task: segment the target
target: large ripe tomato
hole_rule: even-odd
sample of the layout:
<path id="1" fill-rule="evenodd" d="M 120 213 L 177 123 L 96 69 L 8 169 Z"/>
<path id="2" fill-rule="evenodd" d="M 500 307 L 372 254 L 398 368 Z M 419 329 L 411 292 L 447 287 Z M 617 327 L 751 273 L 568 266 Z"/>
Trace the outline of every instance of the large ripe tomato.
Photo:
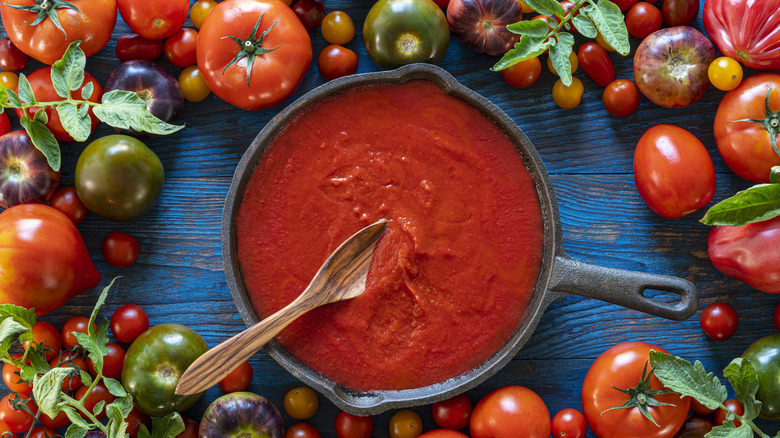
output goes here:
<path id="1" fill-rule="evenodd" d="M 159 1 L 137 0 L 117 0 L 117 7 L 123 19 L 134 32 L 143 37 L 152 40 L 165 38 L 172 35 L 181 28 L 187 17 L 189 10 L 189 0 L 173 0 Z"/>
<path id="2" fill-rule="evenodd" d="M 64 1 L 40 0 L 4 0 L 0 8 L 0 20 L 11 41 L 24 53 L 42 62 L 50 65 L 60 59 L 71 42 L 81 40 L 80 46 L 87 57 L 93 55 L 102 49 L 109 41 L 117 19 L 117 7 L 116 0 L 70 0 L 68 3 L 76 7 L 78 11 L 68 6 L 59 8 L 56 13 L 62 30 L 47 16 L 44 10 L 58 4 L 63 7 Z M 46 18 L 35 26 L 31 25 L 40 14 L 35 12 L 17 9 L 16 7 L 32 7 Z"/>
<path id="3" fill-rule="evenodd" d="M 658 424 L 657 426 L 642 414 L 638 407 L 607 410 L 622 405 L 630 399 L 629 395 L 615 388 L 626 389 L 636 387 L 642 378 L 642 373 L 646 365 L 649 373 L 650 369 L 648 363 L 650 350 L 667 352 L 664 348 L 640 341 L 631 341 L 617 344 L 604 352 L 594 361 L 585 377 L 581 391 L 583 411 L 589 426 L 596 436 L 603 438 L 671 438 L 680 429 L 687 417 L 690 405 L 690 398 L 681 399 L 679 395 L 673 393 L 654 396 L 657 401 L 670 404 L 673 406 L 646 406 L 649 412 Z M 664 387 L 653 374 L 649 380 L 649 390 L 658 390 Z"/>
<path id="4" fill-rule="evenodd" d="M 738 60 L 748 67 L 754 69 L 776 71 L 780 70 L 780 31 L 780 16 L 777 12 L 780 8 L 780 0 L 708 0 L 704 2 L 703 15 L 704 28 L 709 37 L 723 54 Z"/>
<path id="5" fill-rule="evenodd" d="M 693 134 L 682 128 L 672 125 L 661 124 L 653 126 L 645 132 L 638 142 L 634 156 L 634 177 L 637 189 L 644 202 L 654 211 L 665 218 L 672 219 L 683 217 L 696 211 L 708 203 L 714 195 L 716 180 L 713 162 L 706 148 Z"/>
<path id="6" fill-rule="evenodd" d="M 747 121 L 731 122 L 746 119 L 765 120 L 770 127 L 773 123 L 780 126 L 780 116 L 766 113 L 767 93 L 769 92 L 768 107 L 775 112 L 780 111 L 780 75 L 765 73 L 751 76 L 746 79 L 736 88 L 725 95 L 720 103 L 715 117 L 714 128 L 715 139 L 718 150 L 726 165 L 735 173 L 745 179 L 758 183 L 768 183 L 771 166 L 780 166 L 780 157 L 772 147 L 770 132 L 760 124 Z M 775 127 L 775 141 L 780 146 L 780 129 Z"/>
<path id="7" fill-rule="evenodd" d="M 542 399 L 533 391 L 525 387 L 516 385 L 508 385 L 495 390 L 481 399 L 474 408 L 470 423 L 470 434 L 472 438 L 515 438 L 519 436 L 526 438 L 549 438 L 551 431 L 551 419 L 548 408 Z"/>
<path id="8" fill-rule="evenodd" d="M 775 421 L 780 420 L 780 333 L 763 337 L 754 342 L 742 355 L 747 360 L 748 360 L 755 370 L 759 381 L 759 387 L 757 396 L 763 403 L 760 414 L 760 417 Z"/>
<path id="9" fill-rule="evenodd" d="M 226 101 L 243 109 L 257 110 L 281 104 L 292 95 L 302 80 L 312 61 L 313 54 L 309 34 L 291 9 L 279 0 L 228 0 L 218 4 L 208 15 L 200 30 L 197 49 L 197 65 L 210 90 Z M 234 62 L 238 54 L 240 59 Z"/>

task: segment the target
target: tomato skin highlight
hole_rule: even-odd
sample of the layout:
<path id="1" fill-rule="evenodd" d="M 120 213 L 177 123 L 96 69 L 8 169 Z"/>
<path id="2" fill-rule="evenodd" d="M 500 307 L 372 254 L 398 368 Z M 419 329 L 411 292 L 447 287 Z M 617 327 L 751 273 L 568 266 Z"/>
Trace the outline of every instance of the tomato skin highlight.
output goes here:
<path id="1" fill-rule="evenodd" d="M 514 385 L 509 385 L 497 389 L 482 398 L 473 409 L 469 430 L 472 438 L 515 438 L 519 436 L 526 438 L 549 438 L 551 431 L 551 420 L 548 408 L 542 399 L 533 391 L 525 387 Z"/>

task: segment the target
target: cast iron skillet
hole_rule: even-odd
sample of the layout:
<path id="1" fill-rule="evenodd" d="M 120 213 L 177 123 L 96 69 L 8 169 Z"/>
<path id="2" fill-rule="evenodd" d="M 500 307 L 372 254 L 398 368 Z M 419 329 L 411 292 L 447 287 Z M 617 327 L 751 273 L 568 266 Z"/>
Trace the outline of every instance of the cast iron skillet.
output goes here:
<path id="1" fill-rule="evenodd" d="M 303 365 L 273 340 L 264 347 L 268 354 L 301 381 L 322 393 L 342 410 L 358 415 L 374 415 L 390 409 L 427 404 L 450 397 L 474 387 L 494 374 L 511 360 L 533 333 L 543 312 L 553 300 L 572 294 L 594 298 L 669 319 L 682 320 L 692 316 L 698 307 L 698 295 L 694 284 L 681 278 L 602 267 L 577 261 L 568 256 L 563 249 L 561 223 L 552 185 L 538 152 L 512 119 L 499 108 L 480 95 L 462 85 L 443 69 L 429 64 L 413 64 L 390 71 L 352 75 L 329 82 L 307 93 L 278 114 L 260 131 L 238 164 L 224 206 L 221 237 L 224 267 L 228 286 L 244 322 L 249 326 L 259 321 L 244 287 L 236 255 L 235 219 L 244 189 L 259 159 L 273 139 L 299 111 L 311 104 L 354 87 L 379 83 L 397 84 L 418 79 L 433 81 L 446 91 L 477 108 L 498 125 L 516 145 L 534 179 L 543 214 L 545 235 L 542 267 L 528 314 L 507 343 L 482 365 L 468 372 L 438 384 L 405 390 L 358 392 L 340 386 Z M 643 295 L 648 289 L 679 294 L 680 300 L 675 303 L 660 301 Z"/>

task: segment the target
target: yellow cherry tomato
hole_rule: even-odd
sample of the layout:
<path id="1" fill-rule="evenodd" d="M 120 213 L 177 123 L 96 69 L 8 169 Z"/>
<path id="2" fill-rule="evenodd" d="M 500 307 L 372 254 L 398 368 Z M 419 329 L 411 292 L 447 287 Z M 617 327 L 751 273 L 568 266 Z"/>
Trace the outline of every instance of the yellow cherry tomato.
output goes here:
<path id="1" fill-rule="evenodd" d="M 743 69 L 739 62 L 729 57 L 723 56 L 715 59 L 708 67 L 708 76 L 713 86 L 723 91 L 729 91 L 739 86 L 743 78 Z"/>
<path id="2" fill-rule="evenodd" d="M 297 387 L 287 392 L 284 399 L 284 410 L 293 418 L 300 420 L 309 418 L 314 415 L 318 408 L 318 398 L 316 392 L 308 387 Z"/>
<path id="3" fill-rule="evenodd" d="M 324 39 L 331 44 L 344 45 L 350 42 L 353 38 L 355 34 L 355 27 L 353 22 L 349 15 L 342 11 L 333 11 L 325 16 L 321 24 L 321 29 Z"/>
<path id="4" fill-rule="evenodd" d="M 603 48 L 609 52 L 615 52 L 615 49 L 610 46 L 606 41 L 600 32 L 599 32 L 596 37 L 596 42 Z"/>
<path id="5" fill-rule="evenodd" d="M 390 438 L 417 438 L 423 433 L 423 426 L 421 418 L 416 412 L 406 409 L 397 412 L 391 417 L 389 427 Z"/>
<path id="6" fill-rule="evenodd" d="M 179 75 L 178 80 L 184 99 L 191 102 L 201 102 L 211 93 L 196 64 L 184 69 Z"/>
<path id="7" fill-rule="evenodd" d="M 571 73 L 573 73 L 577 70 L 578 66 L 578 58 L 576 53 L 573 50 L 569 55 L 569 60 L 571 67 Z M 548 55 L 547 62 L 547 66 L 550 71 L 557 76 L 559 76 L 552 63 L 551 57 Z"/>
<path id="8" fill-rule="evenodd" d="M 532 8 L 526 5 L 522 0 L 518 0 L 520 5 L 522 9 L 522 13 L 530 13 L 535 12 Z"/>
<path id="9" fill-rule="evenodd" d="M 560 79 L 556 81 L 553 87 L 552 94 L 554 102 L 560 107 L 564 109 L 572 109 L 578 106 L 584 91 L 583 83 L 578 78 L 574 77 L 572 79 L 572 84 L 568 87 L 564 85 Z"/>
<path id="10" fill-rule="evenodd" d="M 199 0 L 192 5 L 190 12 L 190 19 L 193 24 L 196 28 L 200 29 L 207 16 L 211 11 L 218 3 L 214 0 Z"/>
<path id="11" fill-rule="evenodd" d="M 18 76 L 14 73 L 10 72 L 0 72 L 0 86 L 12 90 L 16 90 L 18 86 L 18 82 L 19 80 Z"/>

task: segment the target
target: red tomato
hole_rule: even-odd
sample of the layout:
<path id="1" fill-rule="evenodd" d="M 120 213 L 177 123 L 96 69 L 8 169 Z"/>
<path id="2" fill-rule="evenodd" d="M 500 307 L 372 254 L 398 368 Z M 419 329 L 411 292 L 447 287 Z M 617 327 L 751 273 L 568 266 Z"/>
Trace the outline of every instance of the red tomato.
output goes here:
<path id="1" fill-rule="evenodd" d="M 780 302 L 776 307 L 774 312 L 773 317 L 774 324 L 778 331 L 780 331 Z"/>
<path id="2" fill-rule="evenodd" d="M 536 57 L 518 63 L 501 71 L 502 79 L 508 84 L 517 88 L 526 88 L 531 86 L 539 79 L 541 72 L 541 61 Z"/>
<path id="3" fill-rule="evenodd" d="M 469 438 L 464 434 L 453 430 L 445 429 L 439 429 L 424 433 L 418 438 Z"/>
<path id="4" fill-rule="evenodd" d="M 12 129 L 9 117 L 8 116 L 4 109 L 0 111 L 0 136 L 9 133 Z"/>
<path id="5" fill-rule="evenodd" d="M 20 368 L 16 367 L 9 362 L 7 362 L 3 365 L 2 374 L 3 380 L 7 388 L 12 392 L 16 392 L 24 394 L 30 394 L 32 390 L 31 386 L 25 381 L 21 380 L 20 372 Z M 18 359 L 22 357 L 22 354 L 13 355 L 14 359 Z"/>
<path id="6" fill-rule="evenodd" d="M 164 46 L 164 52 L 167 59 L 176 67 L 184 68 L 196 64 L 197 60 L 196 55 L 198 33 L 195 29 L 182 28 L 166 39 Z"/>
<path id="7" fill-rule="evenodd" d="M 630 34 L 638 38 L 642 39 L 661 28 L 663 21 L 662 13 L 658 8 L 646 2 L 639 2 L 632 6 L 626 14 L 626 28 Z"/>
<path id="8" fill-rule="evenodd" d="M 556 413 L 552 420 L 552 432 L 553 438 L 586 438 L 587 426 L 584 415 L 578 410 L 570 408 L 566 408 Z"/>
<path id="9" fill-rule="evenodd" d="M 38 425 L 40 426 L 35 426 L 25 438 L 51 438 L 56 436 L 60 436 L 56 431 L 51 428 Z"/>
<path id="10" fill-rule="evenodd" d="M 743 80 L 740 85 L 723 96 L 715 116 L 714 132 L 717 148 L 726 165 L 740 177 L 756 183 L 768 183 L 771 167 L 780 165 L 780 157 L 773 149 L 769 132 L 760 124 L 745 121 L 730 123 L 737 120 L 750 119 L 762 120 L 773 117 L 765 112 L 766 95 L 769 91 L 769 106 L 771 111 L 780 111 L 780 75 L 765 73 L 751 76 Z M 780 132 L 774 136 L 776 141 L 780 146 Z"/>
<path id="11" fill-rule="evenodd" d="M 137 240 L 133 237 L 124 233 L 118 232 L 111 232 L 104 240 L 102 246 L 102 252 L 107 262 L 113 266 L 122 268 L 132 266 L 136 261 L 140 252 L 140 248 Z"/>
<path id="12" fill-rule="evenodd" d="M 75 187 L 64 187 L 57 190 L 49 201 L 49 205 L 68 216 L 75 225 L 78 225 L 85 220 L 89 212 L 87 208 L 79 198 Z"/>
<path id="13" fill-rule="evenodd" d="M 5 422 L 1 421 L 0 422 L 0 435 L 4 436 L 6 438 L 17 438 L 11 431 L 9 427 Z"/>
<path id="14" fill-rule="evenodd" d="M 708 203 L 714 195 L 716 180 L 714 166 L 709 154 L 703 144 L 693 135 L 685 129 L 676 126 L 663 124 L 650 127 L 639 140 L 634 155 L 634 177 L 638 192 L 643 200 L 653 211 L 668 219 L 679 218 L 694 212 Z"/>
<path id="15" fill-rule="evenodd" d="M 191 418 L 183 417 L 183 419 L 185 426 L 185 430 L 174 438 L 198 438 L 199 428 L 199 422 Z"/>
<path id="16" fill-rule="evenodd" d="M 39 320 L 33 325 L 32 330 L 33 338 L 32 343 L 42 345 L 47 349 L 46 354 L 46 359 L 50 360 L 59 354 L 62 345 L 58 330 L 49 322 Z M 22 344 L 25 349 L 30 345 L 30 341 L 26 341 Z"/>
<path id="17" fill-rule="evenodd" d="M 127 344 L 131 343 L 141 334 L 149 328 L 149 320 L 147 314 L 140 306 L 133 304 L 126 304 L 115 310 L 110 319 L 110 328 L 115 338 L 119 341 Z"/>
<path id="18" fill-rule="evenodd" d="M 30 74 L 27 78 L 33 90 L 36 99 L 40 102 L 59 101 L 64 100 L 56 92 L 52 83 L 50 67 L 44 67 Z M 74 140 L 61 124 L 59 115 L 56 109 L 48 106 L 45 110 L 48 117 L 48 121 L 46 125 L 54 135 L 57 140 L 63 142 L 72 142 Z M 81 99 L 83 87 L 88 83 L 92 83 L 93 88 L 93 92 L 88 100 L 92 102 L 99 102 L 103 93 L 103 88 L 94 76 L 84 71 L 85 78 L 81 88 L 71 93 L 74 98 Z M 89 113 L 91 120 L 91 131 L 95 130 L 100 122 L 90 108 Z M 34 114 L 41 107 L 31 107 L 26 110 L 28 118 L 33 118 Z M 20 118 L 25 114 L 24 110 L 18 109 L 15 111 Z"/>
<path id="19" fill-rule="evenodd" d="M 0 39 L 0 69 L 9 72 L 19 72 L 27 66 L 29 59 L 28 55 L 17 48 L 10 39 L 6 37 L 7 38 Z"/>
<path id="20" fill-rule="evenodd" d="M 350 75 L 356 73 L 358 68 L 358 58 L 354 51 L 339 45 L 332 44 L 325 47 L 319 54 L 317 64 L 318 70 L 324 79 L 328 81 L 341 77 Z"/>
<path id="21" fill-rule="evenodd" d="M 738 327 L 738 316 L 736 312 L 730 305 L 721 302 L 717 302 L 709 305 L 703 310 L 700 319 L 700 325 L 707 335 L 712 339 L 718 341 L 722 341 L 730 338 L 736 331 Z"/>
<path id="22" fill-rule="evenodd" d="M 723 55 L 736 59 L 749 68 L 760 70 L 780 71 L 780 31 L 780 14 L 776 14 L 780 7 L 780 0 L 708 0 L 704 2 L 703 15 L 704 30 Z"/>
<path id="23" fill-rule="evenodd" d="M 544 402 L 536 393 L 529 389 L 518 385 L 509 385 L 495 390 L 481 399 L 474 408 L 470 423 L 470 434 L 472 438 L 515 438 L 519 436 L 526 438 L 549 438 L 551 431 L 551 421 L 548 409 Z"/>
<path id="24" fill-rule="evenodd" d="M 460 430 L 465 428 L 469 425 L 471 414 L 473 408 L 472 403 L 466 394 L 461 394 L 445 400 L 437 402 L 432 405 L 432 414 L 434 421 L 439 427 L 449 429 Z"/>
<path id="25" fill-rule="evenodd" d="M 301 422 L 293 425 L 288 428 L 285 433 L 284 438 L 321 438 L 320 432 L 313 426 L 305 422 Z"/>
<path id="26" fill-rule="evenodd" d="M 337 416 L 335 422 L 335 431 L 338 438 L 370 438 L 373 430 L 373 418 L 370 416 L 356 416 L 342 411 Z"/>
<path id="27" fill-rule="evenodd" d="M 636 4 L 638 0 L 616 0 L 612 2 L 615 3 L 620 9 L 620 10 L 624 12 L 628 10 L 635 4 Z"/>
<path id="28" fill-rule="evenodd" d="M 601 438 L 670 438 L 680 429 L 689 414 L 690 398 L 680 399 L 679 395 L 671 393 L 655 396 L 656 401 L 672 404 L 672 406 L 648 406 L 649 411 L 658 424 L 657 426 L 644 416 L 638 408 L 609 409 L 622 405 L 629 400 L 629 395 L 614 388 L 626 389 L 636 387 L 642 376 L 643 369 L 648 362 L 650 350 L 668 352 L 664 349 L 646 342 L 635 341 L 620 343 L 608 349 L 597 358 L 586 374 L 581 392 L 583 412 L 589 426 L 595 435 Z M 664 388 L 656 376 L 652 374 L 649 385 L 651 390 Z"/>
<path id="29" fill-rule="evenodd" d="M 292 8 L 298 18 L 307 30 L 314 30 L 322 24 L 325 16 L 325 7 L 322 0 L 297 0 L 292 6 Z"/>
<path id="30" fill-rule="evenodd" d="M 696 414 L 705 416 L 713 413 L 716 409 L 711 409 L 702 404 L 695 399 L 692 398 L 690 407 L 692 412 Z"/>
<path id="31" fill-rule="evenodd" d="M 287 5 L 278 0 L 228 0 L 218 4 L 209 14 L 200 30 L 197 52 L 198 67 L 210 90 L 226 101 L 243 109 L 257 110 L 277 105 L 287 100 L 297 89 L 312 61 L 311 41 L 307 31 Z M 236 62 L 232 62 L 248 43 L 256 50 L 270 50 L 259 57 L 255 57 L 250 68 L 246 57 Z M 262 15 L 262 19 L 255 35 L 250 34 Z M 229 37 L 235 37 L 246 43 L 239 44 Z"/>
<path id="32" fill-rule="evenodd" d="M 700 4 L 699 0 L 665 0 L 662 4 L 662 8 L 661 10 L 664 23 L 669 26 L 691 25 L 697 18 L 700 8 Z"/>
<path id="33" fill-rule="evenodd" d="M 626 117 L 636 112 L 640 105 L 641 101 L 641 94 L 636 84 L 629 79 L 617 79 L 606 86 L 602 95 L 603 104 L 608 113 L 616 117 Z"/>
<path id="34" fill-rule="evenodd" d="M 579 47 L 577 54 L 580 66 L 585 73 L 595 82 L 601 87 L 605 87 L 616 79 L 616 71 L 613 63 L 607 51 L 596 43 L 590 42 L 586 42 Z"/>
<path id="35" fill-rule="evenodd" d="M 227 393 L 242 391 L 246 390 L 250 386 L 253 375 L 253 370 L 248 361 L 244 361 L 234 370 L 220 381 L 219 385 L 222 390 Z"/>
<path id="36" fill-rule="evenodd" d="M 50 361 L 50 365 L 52 368 L 59 367 L 74 367 L 79 369 L 77 370 L 87 370 L 87 364 L 84 358 L 80 355 L 72 351 L 62 352 L 56 357 Z M 82 380 L 79 373 L 75 372 L 64 379 L 62 386 L 62 392 L 68 392 L 73 391 L 80 387 L 82 383 Z"/>
<path id="37" fill-rule="evenodd" d="M 40 422 L 45 426 L 53 429 L 57 429 L 64 426 L 69 424 L 71 422 L 64 411 L 60 411 L 60 413 L 53 419 L 42 412 L 39 417 Z"/>
<path id="38" fill-rule="evenodd" d="M 94 412 L 94 408 L 100 401 L 104 401 L 106 406 L 115 400 L 115 396 L 111 394 L 102 382 L 99 382 L 91 391 L 84 402 L 84 407 L 90 412 Z M 78 388 L 74 396 L 75 400 L 81 400 L 86 394 L 90 386 L 84 385 Z M 102 409 L 99 413 L 94 416 L 98 419 L 102 419 L 106 416 L 105 409 Z"/>
<path id="39" fill-rule="evenodd" d="M 723 402 L 723 404 L 729 411 L 733 412 L 737 415 L 744 416 L 744 407 L 738 400 L 734 399 L 729 399 Z M 727 413 L 722 409 L 717 409 L 715 412 L 714 421 L 716 426 L 721 426 L 727 417 Z M 740 421 L 735 419 L 734 422 L 737 427 L 741 425 Z"/>
<path id="40" fill-rule="evenodd" d="M 142 37 L 137 34 L 133 33 L 123 35 L 118 38 L 115 49 L 115 52 L 118 59 L 123 62 L 140 59 L 144 60 L 153 61 L 157 59 L 162 54 L 164 45 L 161 40 L 153 40 Z"/>
<path id="41" fill-rule="evenodd" d="M 37 406 L 28 395 L 12 393 L 7 395 L 0 400 L 0 421 L 6 424 L 11 432 L 15 433 L 19 433 L 28 431 L 35 421 L 35 415 L 38 410 Z M 12 400 L 16 400 L 27 404 L 27 408 L 32 412 L 32 414 L 23 409 L 15 409 L 12 404 Z"/>
<path id="42" fill-rule="evenodd" d="M 71 349 L 77 345 L 80 345 L 77 340 L 73 332 L 88 334 L 88 330 L 89 318 L 80 314 L 79 316 L 75 316 L 66 321 L 63 326 L 61 334 L 62 344 L 66 349 Z M 97 328 L 93 323 L 93 328 Z"/>
<path id="43" fill-rule="evenodd" d="M 136 438 L 141 424 L 145 425 L 149 430 L 151 427 L 151 417 L 148 415 L 140 411 L 135 404 L 126 419 L 128 425 L 126 431 L 130 436 L 130 438 Z M 185 424 L 185 433 L 190 426 L 189 418 L 183 417 Z M 197 437 L 197 432 L 194 436 Z"/>
<path id="44" fill-rule="evenodd" d="M 134 32 L 143 37 L 152 40 L 165 38 L 172 35 L 181 28 L 187 17 L 189 10 L 189 0 L 148 1 L 144 0 L 117 0 L 118 10 L 123 19 Z"/>
<path id="45" fill-rule="evenodd" d="M 120 379 L 126 351 L 122 346 L 114 342 L 108 342 L 109 353 L 103 357 L 103 368 L 102 375 L 106 377 L 118 380 Z M 95 372 L 93 360 L 89 359 L 88 362 L 88 366 L 90 373 L 95 377 L 97 373 Z"/>
<path id="46" fill-rule="evenodd" d="M 80 12 L 68 7 L 57 9 L 57 16 L 63 29 L 62 31 L 48 17 L 35 26 L 29 24 L 34 22 L 38 14 L 34 12 L 19 10 L 10 6 L 11 2 L 3 1 L 0 10 L 0 19 L 11 41 L 24 53 L 44 63 L 51 65 L 62 57 L 70 43 L 77 40 L 81 41 L 80 47 L 88 58 L 99 51 L 109 42 L 117 17 L 116 0 L 70 0 L 70 3 L 77 7 Z M 32 6 L 36 4 L 34 0 L 20 0 L 12 2 L 15 6 Z"/>

